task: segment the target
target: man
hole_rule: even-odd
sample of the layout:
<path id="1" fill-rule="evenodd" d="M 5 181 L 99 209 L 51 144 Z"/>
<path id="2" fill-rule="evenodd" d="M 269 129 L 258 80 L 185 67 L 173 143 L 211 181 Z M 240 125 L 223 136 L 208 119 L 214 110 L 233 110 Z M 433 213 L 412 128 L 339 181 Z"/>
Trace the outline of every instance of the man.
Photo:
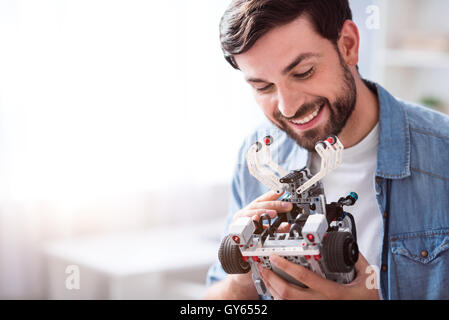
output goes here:
<path id="1" fill-rule="evenodd" d="M 299 169 L 307 164 L 313 172 L 319 167 L 319 160 L 314 151 L 314 144 L 332 134 L 337 135 L 345 147 L 342 165 L 322 180 L 328 202 L 335 201 L 350 190 L 359 193 L 359 202 L 350 210 L 355 217 L 360 256 L 356 266 L 356 278 L 349 284 L 339 284 L 321 277 L 307 269 L 276 256 L 270 257 L 271 262 L 290 275 L 308 286 L 307 290 L 287 282 L 268 269 L 260 269 L 263 280 L 275 299 L 449 299 L 449 169 L 446 163 L 449 158 L 449 118 L 439 113 L 395 99 L 382 87 L 362 79 L 358 72 L 359 33 L 352 16 L 347 0 L 234 0 L 222 18 L 220 29 L 221 42 L 225 57 L 232 66 L 241 71 L 254 92 L 254 96 L 270 123 L 260 128 L 246 140 L 241 149 L 232 185 L 232 203 L 224 234 L 230 223 L 239 217 L 248 216 L 256 220 L 265 212 L 274 217 L 277 213 L 291 211 L 291 204 L 278 201 L 279 196 L 269 191 L 249 174 L 245 159 L 249 146 L 270 131 L 278 143 L 273 147 L 279 164 L 288 170 Z M 209 269 L 207 299 L 258 299 L 257 292 L 252 282 L 250 273 L 241 275 L 226 275 L 218 262 Z M 378 282 L 372 277 L 378 273 Z"/>

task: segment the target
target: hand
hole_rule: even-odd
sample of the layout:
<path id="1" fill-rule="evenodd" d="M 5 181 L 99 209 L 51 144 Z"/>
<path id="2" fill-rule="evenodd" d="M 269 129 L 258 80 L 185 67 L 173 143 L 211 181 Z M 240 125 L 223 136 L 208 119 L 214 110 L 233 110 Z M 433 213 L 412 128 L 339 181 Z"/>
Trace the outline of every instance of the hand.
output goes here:
<path id="1" fill-rule="evenodd" d="M 254 221 L 258 221 L 261 215 L 268 214 L 270 218 L 274 218 L 279 213 L 288 212 L 292 210 L 293 206 L 291 202 L 281 201 L 276 201 L 281 195 L 273 191 L 269 191 L 256 199 L 249 204 L 245 207 L 240 210 L 234 215 L 233 222 L 235 222 L 238 218 L 243 217 L 251 217 Z"/>
<path id="2" fill-rule="evenodd" d="M 294 284 L 287 282 L 272 271 L 261 267 L 259 267 L 263 281 L 275 299 L 302 300 L 337 300 L 341 299 L 356 300 L 372 300 L 379 299 L 378 289 L 367 287 L 367 278 L 371 275 L 366 272 L 369 265 L 366 259 L 360 253 L 358 260 L 355 265 L 356 277 L 350 284 L 340 284 L 322 277 L 310 270 L 300 265 L 296 264 L 276 255 L 270 256 L 270 261 L 284 271 L 310 288 L 302 288 Z"/>
<path id="3" fill-rule="evenodd" d="M 281 196 L 274 191 L 270 191 L 262 195 L 240 210 L 235 214 L 233 218 L 234 223 L 238 218 L 243 217 L 251 217 L 254 221 L 258 221 L 263 214 L 268 214 L 272 218 L 276 217 L 277 213 L 284 212 L 288 212 L 292 210 L 292 203 L 283 201 L 275 201 Z M 236 285 L 248 288 L 250 287 L 255 288 L 251 277 L 251 272 L 243 274 L 228 275 L 234 285 Z M 282 224 L 278 231 L 282 233 Z"/>

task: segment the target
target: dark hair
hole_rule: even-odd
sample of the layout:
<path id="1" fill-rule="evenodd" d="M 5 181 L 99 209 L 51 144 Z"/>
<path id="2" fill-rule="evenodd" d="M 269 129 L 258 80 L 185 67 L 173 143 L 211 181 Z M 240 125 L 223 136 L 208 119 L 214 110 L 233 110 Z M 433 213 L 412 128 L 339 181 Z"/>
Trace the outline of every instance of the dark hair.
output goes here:
<path id="1" fill-rule="evenodd" d="M 342 26 L 346 20 L 352 20 L 352 13 L 347 0 L 233 0 L 225 12 L 220 23 L 220 39 L 225 58 L 234 68 L 239 69 L 234 59 L 234 55 L 246 52 L 254 45 L 257 40 L 269 31 L 274 28 L 291 22 L 303 14 L 307 14 L 318 34 L 336 44 L 339 37 Z"/>

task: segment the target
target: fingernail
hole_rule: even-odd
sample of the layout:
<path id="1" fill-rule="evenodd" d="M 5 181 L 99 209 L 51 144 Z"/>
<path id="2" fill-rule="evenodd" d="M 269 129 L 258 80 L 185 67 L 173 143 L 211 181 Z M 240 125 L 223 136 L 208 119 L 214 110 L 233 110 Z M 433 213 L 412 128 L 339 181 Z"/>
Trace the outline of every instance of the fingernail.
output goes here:
<path id="1" fill-rule="evenodd" d="M 277 265 L 279 260 L 279 257 L 275 255 L 271 255 L 270 258 L 269 257 L 271 263 L 275 265 Z"/>
<path id="2" fill-rule="evenodd" d="M 291 206 L 291 203 L 289 202 L 283 201 L 281 205 L 282 205 L 282 207 L 286 208 Z"/>
<path id="3" fill-rule="evenodd" d="M 266 212 L 269 216 L 273 218 L 274 217 L 277 215 L 277 211 L 275 210 L 266 210 Z"/>

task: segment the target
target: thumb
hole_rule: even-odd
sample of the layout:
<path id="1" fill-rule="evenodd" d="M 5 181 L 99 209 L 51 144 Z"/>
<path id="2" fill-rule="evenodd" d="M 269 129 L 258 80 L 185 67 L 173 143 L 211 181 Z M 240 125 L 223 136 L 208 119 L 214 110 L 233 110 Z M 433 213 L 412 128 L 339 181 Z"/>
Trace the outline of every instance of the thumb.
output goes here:
<path id="1" fill-rule="evenodd" d="M 369 263 L 363 255 L 359 252 L 359 256 L 357 261 L 354 266 L 357 273 L 358 274 L 365 273 L 368 267 L 370 267 L 370 265 Z"/>
<path id="2" fill-rule="evenodd" d="M 271 190 L 270 191 L 260 196 L 254 200 L 254 202 L 258 202 L 269 201 L 277 200 L 283 193 L 283 192 L 279 194 L 275 191 Z"/>

